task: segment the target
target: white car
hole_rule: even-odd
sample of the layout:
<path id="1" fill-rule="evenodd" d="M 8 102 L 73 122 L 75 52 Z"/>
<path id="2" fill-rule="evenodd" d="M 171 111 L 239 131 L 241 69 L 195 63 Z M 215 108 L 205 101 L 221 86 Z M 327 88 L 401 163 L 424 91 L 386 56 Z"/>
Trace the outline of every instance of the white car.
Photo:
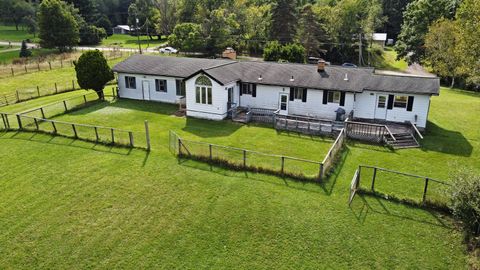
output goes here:
<path id="1" fill-rule="evenodd" d="M 158 51 L 160 51 L 160 53 L 173 54 L 179 53 L 178 52 L 178 50 L 171 47 L 164 47 L 166 48 L 162 48 Z"/>

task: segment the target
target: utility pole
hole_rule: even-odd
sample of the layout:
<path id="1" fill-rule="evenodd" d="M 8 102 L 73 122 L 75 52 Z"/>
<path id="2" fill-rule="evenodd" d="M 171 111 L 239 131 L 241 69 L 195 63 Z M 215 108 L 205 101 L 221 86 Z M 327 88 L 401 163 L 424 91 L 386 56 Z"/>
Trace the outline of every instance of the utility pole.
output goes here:
<path id="1" fill-rule="evenodd" d="M 140 41 L 139 31 L 138 26 L 139 20 L 140 19 L 136 18 L 135 23 L 136 30 L 138 43 L 139 51 L 140 54 L 142 54 L 141 46 Z"/>
<path id="2" fill-rule="evenodd" d="M 359 33 L 359 57 L 358 66 L 361 66 L 362 64 L 362 57 L 363 59 L 362 55 L 363 51 L 362 53 L 362 35 L 363 34 Z"/>

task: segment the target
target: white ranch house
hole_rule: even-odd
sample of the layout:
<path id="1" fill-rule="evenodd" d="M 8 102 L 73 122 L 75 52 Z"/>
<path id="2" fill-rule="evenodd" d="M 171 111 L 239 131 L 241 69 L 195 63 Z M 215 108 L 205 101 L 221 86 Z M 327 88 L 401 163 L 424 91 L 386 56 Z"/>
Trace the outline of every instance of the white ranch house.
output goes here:
<path id="1" fill-rule="evenodd" d="M 356 119 L 403 123 L 409 122 L 422 129 L 426 127 L 428 116 L 431 96 L 439 94 L 440 83 L 437 77 L 419 77 L 376 74 L 373 68 L 352 68 L 333 66 L 328 66 L 322 61 L 317 65 L 295 64 L 286 64 L 267 62 L 246 62 L 189 58 L 135 55 L 116 65 L 113 70 L 118 74 L 118 93 L 120 97 L 125 98 L 173 103 L 185 102 L 187 116 L 214 120 L 226 119 L 232 107 L 266 109 L 276 111 L 279 115 L 298 116 L 331 120 L 335 120 L 337 116 L 336 111 L 341 107 L 348 114 L 353 113 Z"/>

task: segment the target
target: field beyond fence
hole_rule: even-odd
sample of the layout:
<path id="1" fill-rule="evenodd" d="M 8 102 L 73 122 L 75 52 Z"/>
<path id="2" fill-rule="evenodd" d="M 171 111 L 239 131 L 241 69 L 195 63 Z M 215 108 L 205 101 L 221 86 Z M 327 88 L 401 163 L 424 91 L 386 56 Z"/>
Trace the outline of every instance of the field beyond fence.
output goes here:
<path id="1" fill-rule="evenodd" d="M 382 168 L 371 166 L 360 165 L 358 168 L 352 181 L 350 204 L 357 191 L 367 193 L 372 193 L 383 197 L 395 199 L 413 204 L 424 205 L 445 209 L 448 202 L 447 190 L 451 184 L 446 182 L 428 177 Z M 412 197 L 412 194 L 417 194 L 417 196 Z"/>
<path id="2" fill-rule="evenodd" d="M 326 178 L 333 169 L 340 154 L 346 139 L 344 130 L 343 129 L 322 162 L 287 156 L 270 154 L 239 148 L 183 139 L 178 136 L 175 132 L 170 131 L 169 140 L 169 148 L 172 153 L 180 158 L 187 158 L 227 167 L 237 170 L 243 170 L 270 174 L 290 177 L 295 179 L 306 180 L 320 181 Z"/>

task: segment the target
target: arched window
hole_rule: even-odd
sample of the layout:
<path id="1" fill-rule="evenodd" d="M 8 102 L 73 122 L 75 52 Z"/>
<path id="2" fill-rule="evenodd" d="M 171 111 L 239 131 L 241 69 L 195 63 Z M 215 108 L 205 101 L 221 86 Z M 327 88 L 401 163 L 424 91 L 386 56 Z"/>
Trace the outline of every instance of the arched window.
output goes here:
<path id="1" fill-rule="evenodd" d="M 211 80 L 207 77 L 202 75 L 197 78 L 195 82 L 196 92 L 196 103 L 201 104 L 207 104 L 211 105 L 212 103 L 212 84 Z"/>
<path id="2" fill-rule="evenodd" d="M 199 76 L 196 81 L 195 84 L 201 86 L 212 86 L 212 82 L 211 81 L 208 77 L 204 76 Z"/>

